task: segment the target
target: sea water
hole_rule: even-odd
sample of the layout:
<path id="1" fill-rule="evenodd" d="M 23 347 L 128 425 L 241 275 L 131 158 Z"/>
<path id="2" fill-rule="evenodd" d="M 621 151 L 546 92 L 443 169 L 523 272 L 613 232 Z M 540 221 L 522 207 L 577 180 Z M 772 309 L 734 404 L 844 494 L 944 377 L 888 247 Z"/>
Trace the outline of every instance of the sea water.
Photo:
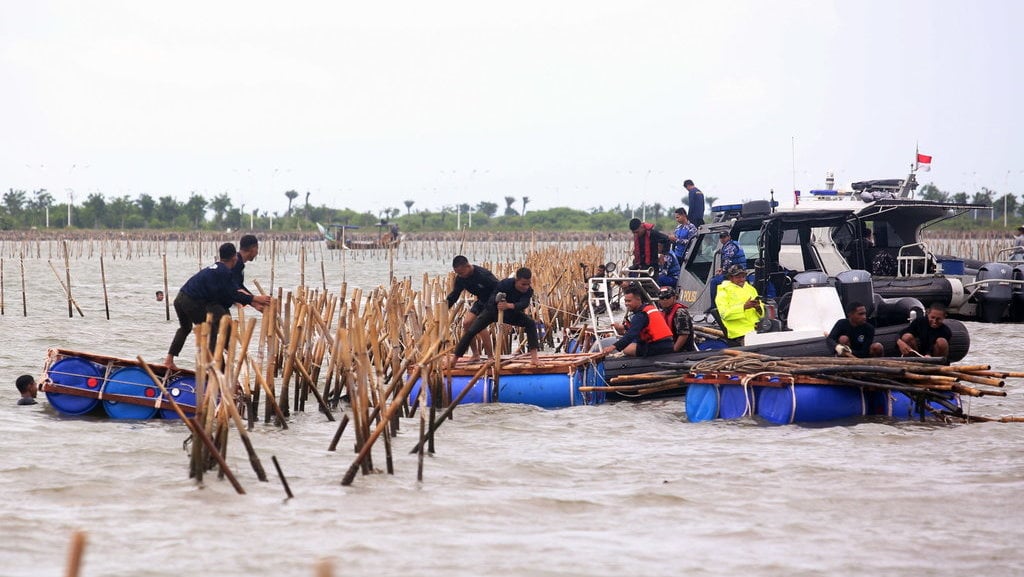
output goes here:
<path id="1" fill-rule="evenodd" d="M 188 478 L 187 430 L 181 422 L 100 420 L 57 416 L 40 394 L 39 406 L 15 406 L 14 378 L 23 373 L 39 374 L 50 346 L 160 361 L 176 328 L 152 293 L 163 285 L 159 256 L 105 262 L 111 319 L 105 318 L 98 262 L 94 258 L 71 261 L 72 289 L 87 316 L 68 319 L 63 293 L 45 260 L 26 260 L 28 317 L 23 316 L 19 273 L 6 261 L 4 314 L 0 320 L 7 341 L 0 351 L 0 576 L 62 575 L 72 532 L 88 534 L 81 576 L 259 575 L 312 576 L 318 563 L 328 559 L 337 575 L 724 575 L 806 576 L 817 575 L 1018 575 L 1024 573 L 1021 514 L 1024 497 L 1024 424 L 938 424 L 876 419 L 829 426 L 771 426 L 751 420 L 686 423 L 681 398 L 551 410 L 519 405 L 460 406 L 437 434 L 436 454 L 426 457 L 423 483 L 416 480 L 416 419 L 404 419 L 395 447 L 395 474 L 358 475 L 350 487 L 339 484 L 354 457 L 351 428 L 335 452 L 326 451 L 337 426 L 317 411 L 292 414 L 287 431 L 259 423 L 251 436 L 271 482 L 259 483 L 235 434 L 231 440 L 227 460 L 247 493 L 239 495 L 212 471 L 201 486 Z M 967 323 L 973 341 L 968 361 L 1021 372 L 1019 325 Z M 342 262 L 335 257 L 324 263 L 328 286 L 372 287 L 387 280 L 387 260 Z M 1024 415 L 1024 382 L 1010 380 L 1006 396 L 966 400 L 967 411 L 984 416 Z M 396 273 L 415 278 L 449 271 L 448 259 L 406 257 L 395 262 Z M 170 260 L 171 294 L 198 267 L 193 257 Z M 276 284 L 290 288 L 299 282 L 298 261 L 293 257 L 276 262 Z M 268 286 L 270 264 L 263 257 L 247 266 L 247 277 Z M 295 496 L 288 500 L 270 462 L 277 458 Z M 383 445 L 378 442 L 373 465 L 384 469 Z M 307 273 L 307 284 L 320 275 L 317 262 Z"/>

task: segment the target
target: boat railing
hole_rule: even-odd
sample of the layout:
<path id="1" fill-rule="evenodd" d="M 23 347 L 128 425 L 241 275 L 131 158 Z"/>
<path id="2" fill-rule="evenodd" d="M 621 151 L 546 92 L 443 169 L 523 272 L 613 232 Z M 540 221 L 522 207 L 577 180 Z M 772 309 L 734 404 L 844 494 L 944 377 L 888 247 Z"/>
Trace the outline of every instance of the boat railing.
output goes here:
<path id="1" fill-rule="evenodd" d="M 640 276 L 617 276 L 595 277 L 590 278 L 588 282 L 588 301 L 589 323 L 597 337 L 610 336 L 615 332 L 612 326 L 616 322 L 614 313 L 623 309 L 621 305 L 622 287 L 632 283 L 640 287 L 650 302 L 656 302 L 660 288 L 653 276 L 641 274 Z M 637 273 L 649 273 L 653 271 L 645 270 Z"/>
<path id="2" fill-rule="evenodd" d="M 1018 246 L 1014 246 L 999 250 L 996 254 L 994 260 L 997 262 L 1003 262 L 1007 263 L 1024 261 L 1024 247 Z"/>
<path id="3" fill-rule="evenodd" d="M 897 277 L 904 277 L 913 276 L 916 270 L 920 270 L 921 275 L 929 270 L 937 270 L 938 264 L 924 242 L 918 242 L 900 247 L 897 254 Z M 912 249 L 918 249 L 921 254 L 909 254 Z"/>

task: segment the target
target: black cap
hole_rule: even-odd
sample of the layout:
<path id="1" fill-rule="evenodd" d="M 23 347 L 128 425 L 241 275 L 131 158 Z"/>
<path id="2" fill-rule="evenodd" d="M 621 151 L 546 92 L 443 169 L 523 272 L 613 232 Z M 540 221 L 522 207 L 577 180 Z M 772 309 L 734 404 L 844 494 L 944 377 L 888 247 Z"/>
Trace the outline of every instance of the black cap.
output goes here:
<path id="1" fill-rule="evenodd" d="M 730 236 L 730 232 L 727 230 L 723 231 L 722 230 L 719 234 L 719 238 Z"/>
<path id="2" fill-rule="evenodd" d="M 660 299 L 669 298 L 675 296 L 676 292 L 674 288 L 668 286 L 664 286 L 659 289 L 658 298 Z"/>
<path id="3" fill-rule="evenodd" d="M 734 264 L 729 267 L 725 273 L 727 277 L 739 276 L 740 275 L 746 276 L 746 270 L 738 265 Z"/>

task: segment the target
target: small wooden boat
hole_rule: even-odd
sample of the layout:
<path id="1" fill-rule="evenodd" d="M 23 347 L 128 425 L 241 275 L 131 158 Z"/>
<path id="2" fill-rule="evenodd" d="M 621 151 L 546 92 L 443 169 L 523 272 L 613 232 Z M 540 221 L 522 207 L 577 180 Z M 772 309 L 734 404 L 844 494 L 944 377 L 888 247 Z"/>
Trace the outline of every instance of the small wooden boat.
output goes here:
<path id="1" fill-rule="evenodd" d="M 348 231 L 361 228 L 354 225 L 331 224 L 325 227 L 317 222 L 317 226 L 324 238 L 326 248 L 333 250 L 361 250 L 398 248 L 405 236 L 399 232 L 397 225 L 382 222 L 377 225 L 378 233 L 375 238 L 369 239 L 365 238 L 351 237 Z"/>
<path id="2" fill-rule="evenodd" d="M 169 400 L 137 361 L 89 353 L 54 348 L 48 351 L 39 390 L 45 393 L 50 405 L 62 415 L 75 416 L 91 414 L 108 416 L 115 419 L 148 419 L 153 418 L 174 419 L 178 418 Z M 166 367 L 150 364 L 149 368 L 160 379 L 163 387 L 186 414 L 194 414 L 196 402 L 194 371 L 185 370 L 167 371 Z"/>

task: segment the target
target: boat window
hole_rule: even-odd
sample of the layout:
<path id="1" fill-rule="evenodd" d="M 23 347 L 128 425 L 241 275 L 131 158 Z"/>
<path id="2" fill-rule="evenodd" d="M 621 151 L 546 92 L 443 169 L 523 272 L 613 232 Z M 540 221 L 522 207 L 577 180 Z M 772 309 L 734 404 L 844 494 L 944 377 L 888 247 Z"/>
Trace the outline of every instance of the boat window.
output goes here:
<path id="1" fill-rule="evenodd" d="M 747 268 L 751 268 L 752 263 L 757 257 L 759 253 L 758 245 L 761 233 L 760 229 L 751 231 L 743 231 L 739 232 L 737 242 L 744 252 L 748 260 Z"/>

